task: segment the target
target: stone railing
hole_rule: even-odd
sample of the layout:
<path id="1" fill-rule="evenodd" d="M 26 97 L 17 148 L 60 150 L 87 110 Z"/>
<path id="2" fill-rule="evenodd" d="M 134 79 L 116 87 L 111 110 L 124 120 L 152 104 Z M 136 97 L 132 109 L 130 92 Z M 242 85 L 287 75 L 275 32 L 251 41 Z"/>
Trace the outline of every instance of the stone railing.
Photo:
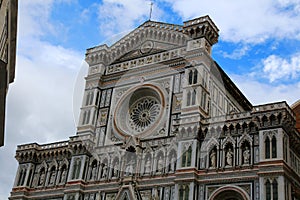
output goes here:
<path id="1" fill-rule="evenodd" d="M 29 149 L 33 149 L 42 150 L 55 148 L 64 147 L 68 146 L 68 141 L 60 141 L 62 142 L 57 142 L 53 143 L 45 144 L 40 145 L 36 143 L 32 143 L 28 144 L 20 145 L 17 147 L 17 151 L 27 150 Z"/>
<path id="2" fill-rule="evenodd" d="M 291 109 L 285 101 L 281 102 L 278 102 L 269 104 L 254 106 L 252 110 L 254 112 L 259 112 L 270 111 L 280 109 L 286 109 L 291 116 L 293 116 L 294 119 L 295 117 L 295 115 Z"/>
<path id="3" fill-rule="evenodd" d="M 251 113 L 249 112 L 240 112 L 242 113 L 237 113 L 225 115 L 217 116 L 210 118 L 206 119 L 205 118 L 202 122 L 206 124 L 213 123 L 220 123 L 232 120 L 234 120 L 246 118 L 251 116 Z"/>

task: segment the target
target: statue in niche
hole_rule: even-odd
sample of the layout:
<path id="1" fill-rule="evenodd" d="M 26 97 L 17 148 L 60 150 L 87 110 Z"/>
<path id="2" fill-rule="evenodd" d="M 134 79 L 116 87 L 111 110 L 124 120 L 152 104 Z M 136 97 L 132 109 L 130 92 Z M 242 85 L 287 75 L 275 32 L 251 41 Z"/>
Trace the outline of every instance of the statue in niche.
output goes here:
<path id="1" fill-rule="evenodd" d="M 145 174 L 150 174 L 151 170 L 151 164 L 150 157 L 148 157 L 146 162 L 145 165 Z"/>
<path id="2" fill-rule="evenodd" d="M 107 167 L 105 164 L 103 167 L 101 179 L 102 177 L 103 179 L 107 177 Z"/>
<path id="3" fill-rule="evenodd" d="M 131 161 L 127 164 L 126 168 L 125 172 L 126 171 L 125 175 L 128 176 L 132 175 L 133 173 L 133 162 Z"/>
<path id="4" fill-rule="evenodd" d="M 55 171 L 52 171 L 50 175 L 50 179 L 49 184 L 52 185 L 53 185 L 55 181 L 56 173 Z"/>
<path id="5" fill-rule="evenodd" d="M 226 154 L 226 161 L 228 166 L 232 166 L 232 162 L 233 158 L 232 160 L 233 156 L 233 153 L 231 148 L 229 148 Z"/>
<path id="6" fill-rule="evenodd" d="M 60 181 L 61 179 L 60 183 L 64 183 L 66 179 L 67 171 L 66 169 L 63 169 L 61 176 L 61 177 Z"/>
<path id="7" fill-rule="evenodd" d="M 117 177 L 118 175 L 118 167 L 119 163 L 120 162 L 116 161 L 113 166 L 112 171 L 112 177 Z"/>
<path id="8" fill-rule="evenodd" d="M 244 150 L 243 155 L 244 163 L 242 164 L 249 164 L 250 158 L 250 151 L 248 146 L 246 146 Z"/>
<path id="9" fill-rule="evenodd" d="M 176 161 L 175 154 L 172 154 L 171 160 L 170 163 L 170 172 L 174 172 L 176 169 Z"/>
<path id="10" fill-rule="evenodd" d="M 164 164 L 163 163 L 163 159 L 161 155 L 160 155 L 158 159 L 157 171 L 161 173 L 163 172 Z"/>
<path id="11" fill-rule="evenodd" d="M 32 187 L 36 187 L 38 184 L 38 178 L 39 178 L 38 174 L 35 174 L 32 182 Z"/>
<path id="12" fill-rule="evenodd" d="M 215 168 L 216 166 L 216 151 L 213 149 L 210 155 L 210 161 L 211 167 Z"/>
<path id="13" fill-rule="evenodd" d="M 43 170 L 40 175 L 39 182 L 39 186 L 43 185 L 45 180 L 45 173 Z"/>
<path id="14" fill-rule="evenodd" d="M 94 165 L 92 166 L 91 175 L 91 179 L 94 180 L 96 179 L 96 165 Z"/>

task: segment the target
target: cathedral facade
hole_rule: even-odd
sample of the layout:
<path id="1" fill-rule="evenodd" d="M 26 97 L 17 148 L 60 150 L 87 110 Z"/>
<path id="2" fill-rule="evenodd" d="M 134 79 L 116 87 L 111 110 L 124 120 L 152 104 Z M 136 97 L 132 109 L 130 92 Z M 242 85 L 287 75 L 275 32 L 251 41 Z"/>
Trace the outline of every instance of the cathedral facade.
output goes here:
<path id="1" fill-rule="evenodd" d="M 211 57 L 212 46 L 218 41 L 218 29 L 208 15 L 185 22 L 181 25 L 177 25 L 151 21 L 146 22 L 109 47 L 105 44 L 88 49 L 86 53 L 86 61 L 89 65 L 79 123 L 76 135 L 71 137 L 66 141 L 48 144 L 32 144 L 18 145 L 16 155 L 19 165 L 11 195 L 10 200 L 25 199 L 70 200 L 199 200 L 293 200 L 300 199 L 300 135 L 295 126 L 297 117 L 286 102 L 280 102 L 263 105 L 253 106 L 220 67 Z"/>

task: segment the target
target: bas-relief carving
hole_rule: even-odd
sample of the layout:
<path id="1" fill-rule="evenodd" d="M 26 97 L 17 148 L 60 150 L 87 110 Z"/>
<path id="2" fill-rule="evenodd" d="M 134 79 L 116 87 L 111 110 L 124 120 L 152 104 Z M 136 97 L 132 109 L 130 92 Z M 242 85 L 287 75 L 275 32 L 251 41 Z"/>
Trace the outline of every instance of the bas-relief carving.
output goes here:
<path id="1" fill-rule="evenodd" d="M 108 115 L 108 109 L 102 109 L 99 111 L 98 124 L 99 126 L 103 126 L 107 124 L 106 123 Z"/>
<path id="2" fill-rule="evenodd" d="M 181 110 L 182 102 L 182 96 L 174 96 L 173 108 L 173 112 L 180 111 Z"/>
<path id="3" fill-rule="evenodd" d="M 141 196 L 143 200 L 151 200 L 151 190 L 143 190 L 145 191 L 140 191 Z"/>

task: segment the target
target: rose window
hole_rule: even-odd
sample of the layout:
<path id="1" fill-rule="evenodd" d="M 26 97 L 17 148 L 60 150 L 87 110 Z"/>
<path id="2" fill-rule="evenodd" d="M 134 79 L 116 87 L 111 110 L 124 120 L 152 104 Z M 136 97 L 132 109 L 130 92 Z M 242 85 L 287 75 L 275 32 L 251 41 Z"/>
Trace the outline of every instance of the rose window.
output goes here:
<path id="1" fill-rule="evenodd" d="M 164 121 L 165 107 L 165 102 L 162 91 L 154 85 L 148 85 L 144 86 L 139 86 L 130 90 L 124 94 L 122 96 L 118 102 L 115 109 L 114 120 L 114 130 L 119 134 L 123 136 L 130 135 L 137 135 L 140 137 L 144 137 L 152 133 L 153 134 L 157 132 L 161 127 Z"/>
<path id="2" fill-rule="evenodd" d="M 142 132 L 153 124 L 157 119 L 159 115 L 160 111 L 160 105 L 158 101 L 155 98 L 151 97 L 146 97 L 141 99 L 140 99 L 133 104 L 130 109 L 129 116 L 129 122 L 130 128 L 137 132 Z"/>

